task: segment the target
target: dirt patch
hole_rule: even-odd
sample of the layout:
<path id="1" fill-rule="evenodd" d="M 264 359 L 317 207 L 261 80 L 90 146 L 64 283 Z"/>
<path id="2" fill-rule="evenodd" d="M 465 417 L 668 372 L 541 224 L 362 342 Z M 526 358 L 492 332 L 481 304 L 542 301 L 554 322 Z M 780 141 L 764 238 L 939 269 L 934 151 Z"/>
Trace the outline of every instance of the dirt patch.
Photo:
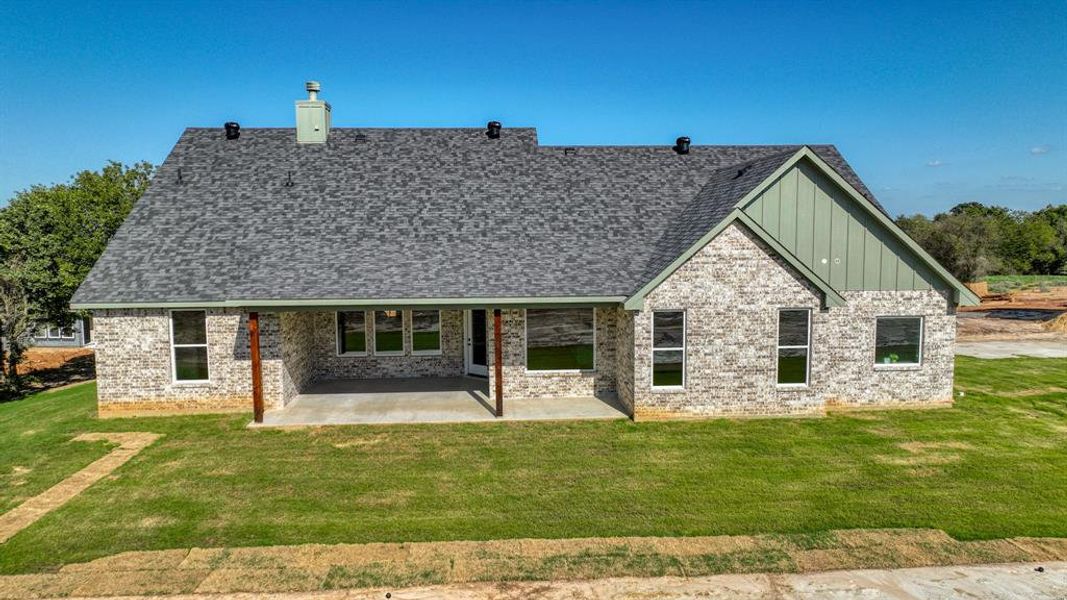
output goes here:
<path id="1" fill-rule="evenodd" d="M 1056 318 L 1044 323 L 1043 327 L 1048 331 L 1056 333 L 1067 333 L 1067 311 Z"/>
<path id="2" fill-rule="evenodd" d="M 62 567 L 58 573 L 0 576 L 0 597 L 91 595 L 299 592 L 351 588 L 393 588 L 401 586 L 487 581 L 585 580 L 618 577 L 694 577 L 733 573 L 785 573 L 880 567 L 905 567 L 1027 561 L 1053 561 L 1067 559 L 1067 539 L 1029 538 L 959 542 L 939 530 L 846 530 L 807 534 L 665 538 L 520 539 L 516 540 L 318 545 L 170 550 L 130 552 Z"/>
<path id="3" fill-rule="evenodd" d="M 880 455 L 875 458 L 885 464 L 914 467 L 932 467 L 962 461 L 962 455 L 958 451 L 974 449 L 970 445 L 959 442 L 905 442 L 895 445 L 899 448 L 908 452 L 909 456 Z M 924 473 L 922 468 L 914 474 L 922 476 L 936 475 L 936 471 L 928 471 Z"/>
<path id="4" fill-rule="evenodd" d="M 50 389 L 95 378 L 95 360 L 94 351 L 89 348 L 60 348 L 34 347 L 26 350 L 18 367 L 18 373 L 26 378 L 29 387 L 34 390 Z"/>

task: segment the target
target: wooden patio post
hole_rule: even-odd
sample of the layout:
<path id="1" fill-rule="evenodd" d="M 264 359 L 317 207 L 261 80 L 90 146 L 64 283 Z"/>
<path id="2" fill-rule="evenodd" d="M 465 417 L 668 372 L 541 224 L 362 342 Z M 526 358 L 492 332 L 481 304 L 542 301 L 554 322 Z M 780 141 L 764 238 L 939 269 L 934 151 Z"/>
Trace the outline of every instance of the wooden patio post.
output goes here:
<path id="1" fill-rule="evenodd" d="M 502 322 L 501 309 L 494 309 L 493 313 L 494 325 L 494 365 L 495 387 L 496 417 L 503 417 L 503 391 L 502 368 Z"/>
<path id="2" fill-rule="evenodd" d="M 254 418 L 255 423 L 263 423 L 264 408 L 262 390 L 262 371 L 260 351 L 259 326 L 258 312 L 248 312 L 248 328 L 250 339 L 250 344 L 252 379 L 252 387 Z"/>

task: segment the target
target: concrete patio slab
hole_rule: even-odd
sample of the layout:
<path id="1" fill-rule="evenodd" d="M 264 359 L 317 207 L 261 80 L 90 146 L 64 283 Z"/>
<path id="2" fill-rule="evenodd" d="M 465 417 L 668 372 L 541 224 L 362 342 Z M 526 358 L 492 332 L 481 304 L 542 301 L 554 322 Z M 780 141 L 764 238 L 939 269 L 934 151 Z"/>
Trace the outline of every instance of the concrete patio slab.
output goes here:
<path id="1" fill-rule="evenodd" d="M 956 354 L 986 359 L 992 359 L 1018 357 L 1053 358 L 1067 358 L 1067 340 L 1014 340 L 1010 341 L 965 341 L 956 343 Z"/>
<path id="2" fill-rule="evenodd" d="M 494 417 L 495 403 L 490 394 L 487 380 L 468 377 L 418 378 L 328 381 L 316 384 L 306 393 L 300 395 L 284 408 L 266 412 L 261 427 L 308 426 L 339 424 L 441 423 L 540 420 L 608 419 L 625 419 L 629 416 L 614 397 L 530 398 L 504 398 L 504 417 Z"/>

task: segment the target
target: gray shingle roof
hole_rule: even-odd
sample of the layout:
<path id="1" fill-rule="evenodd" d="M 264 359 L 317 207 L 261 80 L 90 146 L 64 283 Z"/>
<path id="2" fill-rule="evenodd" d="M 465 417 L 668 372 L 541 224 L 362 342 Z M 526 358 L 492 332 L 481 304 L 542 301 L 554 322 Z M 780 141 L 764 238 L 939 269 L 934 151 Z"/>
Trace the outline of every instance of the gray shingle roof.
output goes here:
<path id="1" fill-rule="evenodd" d="M 421 298 L 628 296 L 727 215 L 732 205 L 801 147 L 797 146 L 694 146 L 682 157 L 668 147 L 554 147 L 538 145 L 534 129 L 505 128 L 500 139 L 489 140 L 482 129 L 359 129 L 333 129 L 326 145 L 297 145 L 294 129 L 243 129 L 239 140 L 226 141 L 222 129 L 187 129 L 72 301 L 76 304 Z M 873 197 L 832 145 L 810 147 L 873 202 Z"/>

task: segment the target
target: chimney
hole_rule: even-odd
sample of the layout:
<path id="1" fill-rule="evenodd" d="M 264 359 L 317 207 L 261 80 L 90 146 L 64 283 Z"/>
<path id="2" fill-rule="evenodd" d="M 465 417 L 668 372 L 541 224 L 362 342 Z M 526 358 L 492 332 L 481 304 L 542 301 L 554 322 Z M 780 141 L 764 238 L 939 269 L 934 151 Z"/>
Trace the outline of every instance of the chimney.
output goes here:
<path id="1" fill-rule="evenodd" d="M 682 155 L 689 154 L 690 148 L 690 138 L 685 136 L 676 138 L 676 143 L 673 149 L 677 154 Z"/>
<path id="2" fill-rule="evenodd" d="M 322 89 L 318 81 L 308 81 L 305 86 L 308 93 L 308 100 L 296 100 L 296 126 L 298 143 L 326 143 L 331 123 L 331 109 L 330 104 L 318 99 L 318 93 Z"/>

